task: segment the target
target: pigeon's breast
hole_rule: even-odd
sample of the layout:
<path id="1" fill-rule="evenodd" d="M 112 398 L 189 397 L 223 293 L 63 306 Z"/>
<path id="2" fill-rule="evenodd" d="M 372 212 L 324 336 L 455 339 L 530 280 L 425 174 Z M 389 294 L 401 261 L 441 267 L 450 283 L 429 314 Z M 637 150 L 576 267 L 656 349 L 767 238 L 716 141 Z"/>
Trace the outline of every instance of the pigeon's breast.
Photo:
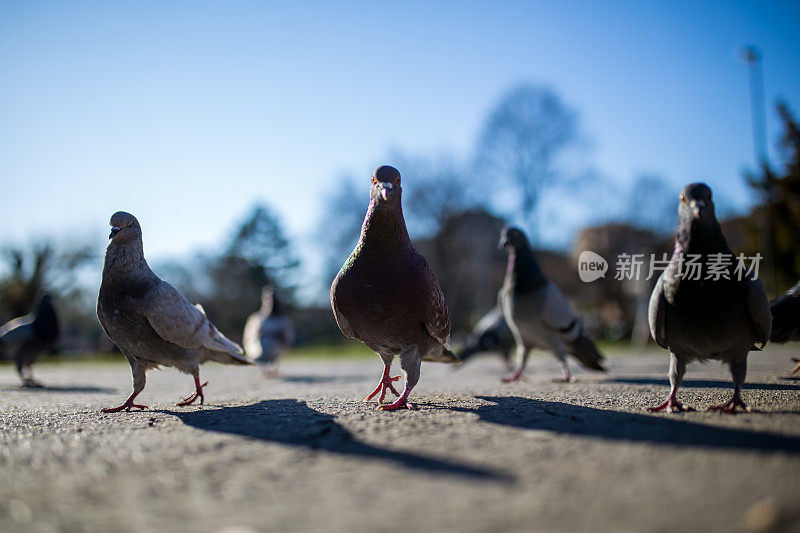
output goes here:
<path id="1" fill-rule="evenodd" d="M 383 267 L 379 269 L 360 271 L 354 268 L 339 279 L 334 296 L 338 311 L 344 316 L 363 342 L 378 352 L 391 352 L 395 353 L 410 344 L 416 344 L 428 339 L 433 340 L 424 328 L 426 295 L 419 287 L 424 287 L 423 272 L 416 273 L 411 269 Z"/>
<path id="2" fill-rule="evenodd" d="M 746 306 L 743 293 L 734 286 L 725 288 L 720 285 L 695 286 L 691 292 L 685 290 L 683 283 L 674 304 L 667 304 L 666 313 L 666 339 L 671 351 L 678 352 L 698 360 L 713 359 L 727 359 L 733 355 L 738 355 L 749 350 L 755 341 L 755 329 Z"/>

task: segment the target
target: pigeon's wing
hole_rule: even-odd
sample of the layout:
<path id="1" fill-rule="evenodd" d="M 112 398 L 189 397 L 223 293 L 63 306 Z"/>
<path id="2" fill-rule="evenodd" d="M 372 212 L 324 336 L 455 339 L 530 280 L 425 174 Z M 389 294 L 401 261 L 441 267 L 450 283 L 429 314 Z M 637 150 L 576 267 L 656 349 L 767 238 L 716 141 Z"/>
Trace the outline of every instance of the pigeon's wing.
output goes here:
<path id="1" fill-rule="evenodd" d="M 783 294 L 771 302 L 772 322 L 772 330 L 770 339 L 772 342 L 783 343 L 793 340 L 800 340 L 800 282 L 789 291 Z"/>
<path id="2" fill-rule="evenodd" d="M 226 338 L 207 318 L 200 306 L 194 306 L 173 287 L 168 283 L 161 281 L 152 288 L 142 300 L 139 311 L 145 316 L 155 331 L 165 340 L 187 349 L 196 349 L 202 347 L 215 351 L 228 353 L 232 355 L 240 355 L 243 351 L 241 347 Z"/>
<path id="3" fill-rule="evenodd" d="M 772 317 L 769 302 L 762 284 L 760 280 L 747 278 L 746 283 L 746 303 L 751 318 L 756 329 L 756 343 L 761 345 L 759 348 L 763 348 L 770 336 L 772 325 Z"/>
<path id="4" fill-rule="evenodd" d="M 330 293 L 331 299 L 331 305 L 334 316 L 338 326 L 344 335 L 355 340 L 363 342 L 359 335 L 352 327 L 349 322 L 339 309 L 337 305 L 337 289 L 341 280 L 342 272 L 337 275 L 332 284 Z"/>
<path id="5" fill-rule="evenodd" d="M 34 334 L 33 323 L 33 317 L 30 315 L 16 318 L 0 326 L 0 340 L 3 347 L 10 348 L 21 344 L 33 338 Z"/>
<path id="6" fill-rule="evenodd" d="M 659 276 L 650 298 L 648 312 L 648 317 L 651 335 L 658 345 L 664 348 L 668 348 L 665 329 L 666 315 L 666 308 L 667 302 L 663 292 L 663 273 Z"/>
<path id="7" fill-rule="evenodd" d="M 102 304 L 102 299 L 98 297 L 97 308 L 97 316 L 100 323 L 104 331 L 109 338 L 113 340 L 110 333 L 108 328 L 105 322 L 105 311 Z"/>
<path id="8" fill-rule="evenodd" d="M 505 323 L 505 319 L 500 306 L 496 305 L 480 319 L 473 329 L 471 335 L 474 337 L 478 337 L 489 331 L 498 330 L 503 327 L 507 327 Z"/>
<path id="9" fill-rule="evenodd" d="M 535 293 L 531 296 L 542 297 L 544 298 L 540 320 L 547 330 L 565 342 L 571 342 L 575 340 L 582 330 L 580 321 L 574 313 L 566 299 L 561 292 L 553 283 L 549 282 L 546 286 L 546 289 L 541 296 Z"/>
<path id="10" fill-rule="evenodd" d="M 340 329 L 344 335 L 355 340 L 362 341 L 362 340 L 356 331 L 353 329 L 348 321 L 340 311 L 334 306 L 333 311 L 334 317 Z"/>
<path id="11" fill-rule="evenodd" d="M 450 339 L 450 322 L 449 311 L 443 294 L 433 271 L 425 259 L 420 255 L 425 271 L 426 281 L 427 300 L 425 308 L 424 324 L 427 332 L 444 346 L 449 347 Z"/>

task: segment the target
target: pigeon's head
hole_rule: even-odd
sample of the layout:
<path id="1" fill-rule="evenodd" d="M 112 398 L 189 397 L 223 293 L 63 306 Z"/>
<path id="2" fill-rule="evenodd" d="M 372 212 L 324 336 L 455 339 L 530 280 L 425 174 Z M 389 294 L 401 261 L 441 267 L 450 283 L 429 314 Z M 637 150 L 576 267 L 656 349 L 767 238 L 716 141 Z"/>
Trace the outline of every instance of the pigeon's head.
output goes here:
<path id="1" fill-rule="evenodd" d="M 715 219 L 714 209 L 714 205 L 712 201 L 712 191 L 708 186 L 702 183 L 692 183 L 683 188 L 679 196 L 680 201 L 679 206 L 679 216 L 682 221 L 690 224 L 694 221 L 707 221 Z"/>
<path id="2" fill-rule="evenodd" d="M 402 190 L 400 185 L 401 181 L 401 177 L 399 171 L 392 166 L 384 165 L 375 169 L 371 176 L 372 184 L 370 194 L 371 200 L 376 201 L 379 205 L 394 206 L 399 204 Z"/>
<path id="3" fill-rule="evenodd" d="M 110 220 L 111 230 L 109 237 L 114 242 L 118 244 L 124 243 L 136 238 L 141 239 L 141 228 L 137 220 L 134 216 L 126 212 L 120 211 L 113 214 Z"/>
<path id="4" fill-rule="evenodd" d="M 516 249 L 528 246 L 528 239 L 523 231 L 515 227 L 506 227 L 501 232 L 499 244 L 499 248 L 512 248 Z"/>
<path id="5" fill-rule="evenodd" d="M 262 310 L 268 313 L 272 310 L 274 303 L 274 288 L 270 285 L 265 285 L 262 289 L 261 298 L 262 306 Z"/>

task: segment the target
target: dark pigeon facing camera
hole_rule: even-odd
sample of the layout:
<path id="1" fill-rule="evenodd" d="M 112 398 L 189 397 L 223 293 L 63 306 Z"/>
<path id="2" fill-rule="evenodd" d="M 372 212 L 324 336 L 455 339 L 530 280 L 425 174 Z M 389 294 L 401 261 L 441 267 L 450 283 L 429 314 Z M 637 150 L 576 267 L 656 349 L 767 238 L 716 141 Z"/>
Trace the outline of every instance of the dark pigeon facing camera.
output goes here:
<path id="1" fill-rule="evenodd" d="M 392 166 L 382 166 L 373 171 L 369 206 L 356 247 L 342 267 L 331 286 L 331 306 L 338 325 L 344 335 L 362 342 L 379 354 L 385 365 L 383 375 L 376 388 L 364 401 L 368 400 L 380 393 L 378 409 L 414 408 L 407 398 L 419 379 L 422 360 L 456 363 L 460 360 L 449 350 L 450 328 L 449 312 L 435 275 L 427 262 L 412 245 L 406 228 L 401 205 L 401 174 Z M 400 376 L 390 377 L 390 368 L 395 356 L 399 356 L 406 380 L 404 392 L 400 395 L 392 385 Z M 388 390 L 399 397 L 392 404 L 381 404 Z"/>
<path id="2" fill-rule="evenodd" d="M 679 224 L 674 251 L 669 264 L 659 278 L 652 293 L 649 305 L 649 321 L 651 333 L 657 343 L 670 351 L 670 366 L 669 375 L 671 389 L 667 400 L 649 411 L 679 412 L 686 409 L 676 397 L 688 362 L 716 359 L 729 365 L 735 390 L 732 397 L 727 403 L 710 408 L 725 413 L 735 413 L 738 408 L 749 410 L 741 397 L 741 391 L 746 375 L 748 353 L 759 345 L 763 347 L 770 336 L 771 320 L 769 304 L 762 283 L 751 276 L 741 276 L 736 273 L 737 260 L 729 247 L 716 218 L 711 189 L 701 182 L 685 186 L 679 197 Z M 728 278 L 709 279 L 706 272 L 695 275 L 681 276 L 681 260 L 695 254 L 699 255 L 703 266 L 711 264 L 711 256 L 729 261 L 726 273 Z"/>

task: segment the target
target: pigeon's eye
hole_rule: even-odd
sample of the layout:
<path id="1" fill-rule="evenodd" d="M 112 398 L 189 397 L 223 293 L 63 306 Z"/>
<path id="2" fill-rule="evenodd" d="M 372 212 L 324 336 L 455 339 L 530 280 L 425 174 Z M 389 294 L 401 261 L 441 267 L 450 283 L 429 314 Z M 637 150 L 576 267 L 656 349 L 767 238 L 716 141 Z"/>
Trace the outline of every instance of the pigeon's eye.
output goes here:
<path id="1" fill-rule="evenodd" d="M 684 194 L 682 193 L 681 193 L 679 198 L 682 203 L 686 203 L 686 198 Z"/>
<path id="2" fill-rule="evenodd" d="M 371 180 L 373 184 L 377 183 L 377 181 L 375 177 L 373 176 L 371 179 Z"/>

